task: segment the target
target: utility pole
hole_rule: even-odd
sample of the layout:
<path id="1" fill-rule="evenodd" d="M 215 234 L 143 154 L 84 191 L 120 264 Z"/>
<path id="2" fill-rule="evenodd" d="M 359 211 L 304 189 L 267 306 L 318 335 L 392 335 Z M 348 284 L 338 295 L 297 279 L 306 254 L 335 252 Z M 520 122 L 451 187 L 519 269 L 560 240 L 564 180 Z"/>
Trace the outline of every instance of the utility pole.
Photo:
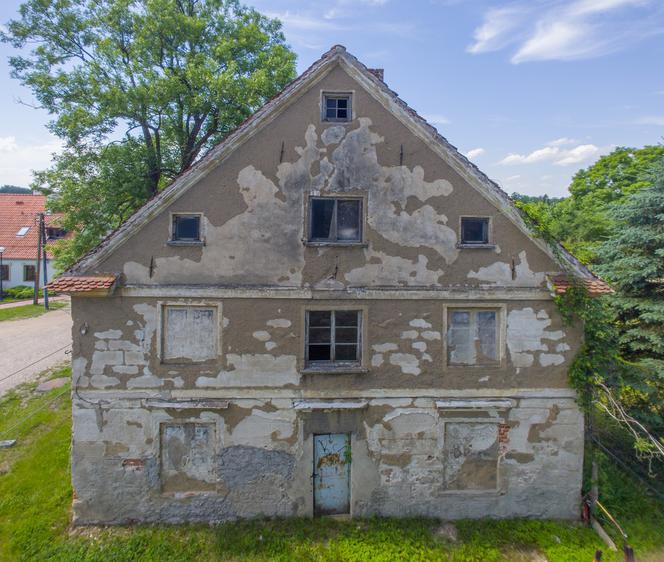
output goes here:
<path id="1" fill-rule="evenodd" d="M 48 280 L 47 266 L 46 231 L 45 223 L 44 218 L 44 214 L 40 212 L 40 236 L 42 241 L 43 253 L 43 285 L 44 307 L 47 311 L 49 309 L 48 292 L 47 286 Z"/>
<path id="2" fill-rule="evenodd" d="M 36 305 L 38 304 L 39 294 L 39 286 L 41 257 L 42 245 L 41 226 L 43 221 L 43 213 L 38 213 L 38 236 L 37 255 L 35 271 L 34 288 L 33 304 Z"/>

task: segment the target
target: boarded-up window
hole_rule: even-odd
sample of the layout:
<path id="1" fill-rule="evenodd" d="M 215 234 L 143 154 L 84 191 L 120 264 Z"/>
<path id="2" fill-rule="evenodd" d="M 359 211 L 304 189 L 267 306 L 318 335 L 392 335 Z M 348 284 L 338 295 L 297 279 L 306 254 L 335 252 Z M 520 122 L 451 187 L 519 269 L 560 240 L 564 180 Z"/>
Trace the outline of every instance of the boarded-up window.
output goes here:
<path id="1" fill-rule="evenodd" d="M 498 424 L 492 423 L 483 423 L 462 422 L 458 423 L 445 423 L 444 459 L 446 488 L 450 490 L 495 490 L 497 486 L 498 447 Z"/>
<path id="2" fill-rule="evenodd" d="M 189 423 L 162 424 L 161 431 L 161 479 L 162 491 L 174 493 L 178 492 L 215 491 L 216 485 L 214 442 L 214 428 L 213 424 Z"/>
<path id="3" fill-rule="evenodd" d="M 210 307 L 180 306 L 165 306 L 163 317 L 163 357 L 164 361 L 188 360 L 197 362 L 213 359 L 217 356 L 218 327 L 216 308 Z"/>
<path id="4" fill-rule="evenodd" d="M 447 360 L 449 365 L 497 365 L 500 359 L 498 345 L 498 310 L 471 309 L 467 310 L 461 309 L 450 309 L 448 313 Z"/>

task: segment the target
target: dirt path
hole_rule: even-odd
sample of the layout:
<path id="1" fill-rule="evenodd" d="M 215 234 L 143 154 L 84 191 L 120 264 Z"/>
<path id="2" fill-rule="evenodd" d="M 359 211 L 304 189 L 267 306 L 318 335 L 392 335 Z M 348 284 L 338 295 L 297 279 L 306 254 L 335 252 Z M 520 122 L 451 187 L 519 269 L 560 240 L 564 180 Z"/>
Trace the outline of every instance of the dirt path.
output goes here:
<path id="1" fill-rule="evenodd" d="M 18 320 L 11 320 L 0 322 L 0 395 L 17 385 L 33 379 L 37 374 L 51 367 L 69 360 L 70 355 L 65 353 L 71 349 L 72 338 L 71 333 L 72 321 L 69 307 L 52 311 L 37 317 Z"/>

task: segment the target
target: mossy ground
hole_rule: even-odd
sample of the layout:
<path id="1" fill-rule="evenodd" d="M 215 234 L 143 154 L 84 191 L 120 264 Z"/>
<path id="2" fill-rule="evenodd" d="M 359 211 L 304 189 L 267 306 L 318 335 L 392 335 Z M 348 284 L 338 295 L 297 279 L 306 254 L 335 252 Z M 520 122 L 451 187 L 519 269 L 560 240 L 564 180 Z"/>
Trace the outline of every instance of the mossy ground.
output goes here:
<path id="1" fill-rule="evenodd" d="M 594 533 L 580 524 L 545 521 L 511 520 L 456 521 L 460 541 L 452 544 L 435 534 L 441 522 L 430 519 L 371 519 L 339 521 L 329 519 L 259 520 L 230 523 L 215 527 L 197 526 L 148 526 L 70 529 L 71 490 L 69 464 L 71 416 L 68 386 L 36 396 L 33 385 L 20 387 L 0 400 L 0 439 L 15 437 L 19 441 L 14 447 L 0 450 L 0 560 L 163 561 L 268 560 L 291 561 L 394 561 L 398 560 L 507 561 L 547 560 L 551 562 L 590 562 L 596 549 L 605 550 L 604 561 L 622 560 L 621 553 L 609 553 Z M 664 514 L 660 505 L 646 495 L 636 483 L 610 463 L 604 462 L 601 482 L 602 498 L 626 528 L 639 560 L 664 561 Z M 66 369 L 48 375 L 54 377 L 69 374 Z M 21 423 L 7 435 L 6 430 Z"/>

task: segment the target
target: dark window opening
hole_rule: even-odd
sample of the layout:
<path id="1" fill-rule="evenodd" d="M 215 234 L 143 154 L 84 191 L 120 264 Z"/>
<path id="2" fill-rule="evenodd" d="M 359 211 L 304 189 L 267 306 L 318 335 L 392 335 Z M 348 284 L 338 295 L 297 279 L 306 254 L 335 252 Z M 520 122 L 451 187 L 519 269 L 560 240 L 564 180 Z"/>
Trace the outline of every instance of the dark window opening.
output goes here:
<path id="1" fill-rule="evenodd" d="M 0 269 L 0 278 L 4 281 L 9 281 L 10 279 L 9 275 L 10 273 L 9 269 L 9 265 L 7 265 L 3 264 Z"/>
<path id="2" fill-rule="evenodd" d="M 312 198 L 310 206 L 310 233 L 309 240 L 317 242 L 340 242 L 345 243 L 361 241 L 361 231 L 362 201 L 358 199 Z"/>
<path id="3" fill-rule="evenodd" d="M 324 121 L 351 121 L 351 95 L 332 95 L 326 94 L 324 97 Z"/>
<path id="4" fill-rule="evenodd" d="M 46 230 L 48 240 L 57 239 L 61 239 L 65 237 L 67 233 L 66 229 L 55 227 L 47 227 Z"/>
<path id="5" fill-rule="evenodd" d="M 345 311 L 307 311 L 307 349 L 306 358 L 307 364 L 319 365 L 324 364 L 352 364 L 359 365 L 361 358 L 360 333 L 361 321 L 361 312 L 356 310 Z"/>
<path id="6" fill-rule="evenodd" d="M 489 218 L 461 218 L 461 244 L 489 244 Z"/>
<path id="7" fill-rule="evenodd" d="M 23 281 L 28 282 L 34 282 L 36 277 L 36 273 L 35 266 L 33 265 L 24 265 L 23 272 Z"/>
<path id="8" fill-rule="evenodd" d="M 172 236 L 172 241 L 200 241 L 200 215 L 184 215 L 173 215 Z"/>

